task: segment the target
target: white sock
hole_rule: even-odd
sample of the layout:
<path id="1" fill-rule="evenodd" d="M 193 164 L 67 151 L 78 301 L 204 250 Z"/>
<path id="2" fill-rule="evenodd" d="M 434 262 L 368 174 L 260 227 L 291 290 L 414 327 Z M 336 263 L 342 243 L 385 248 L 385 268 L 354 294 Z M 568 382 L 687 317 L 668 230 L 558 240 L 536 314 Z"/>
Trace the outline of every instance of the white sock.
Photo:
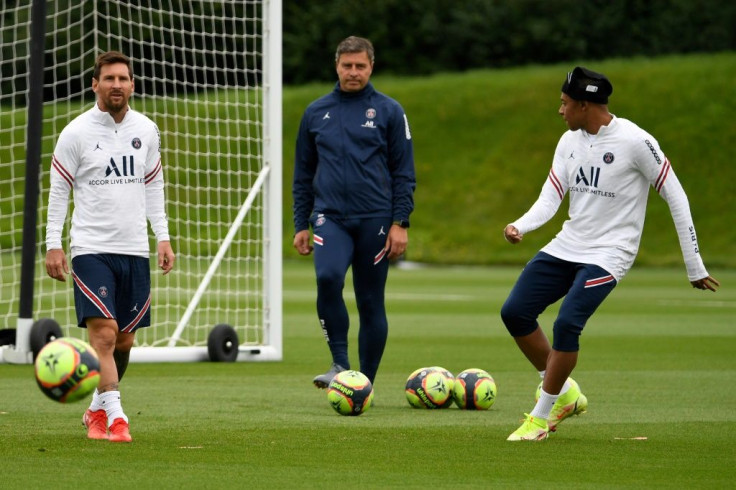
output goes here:
<path id="1" fill-rule="evenodd" d="M 547 419 L 554 404 L 558 400 L 559 395 L 552 395 L 547 393 L 542 389 L 540 392 L 540 397 L 530 415 L 534 417 L 543 419 Z"/>
<path id="2" fill-rule="evenodd" d="M 571 388 L 571 384 L 569 378 L 567 378 L 561 389 L 560 394 L 561 395 L 565 393 Z M 546 370 L 541 370 L 543 371 L 539 371 L 540 378 L 544 379 L 546 372 Z"/>
<path id="3" fill-rule="evenodd" d="M 111 426 L 115 419 L 122 418 L 127 424 L 128 419 L 123 411 L 120 399 L 120 391 L 108 391 L 101 394 L 99 398 L 102 406 L 107 413 L 108 427 Z"/>
<path id="4" fill-rule="evenodd" d="M 561 387 L 560 395 L 562 395 L 566 393 L 571 387 L 570 379 L 568 378 L 563 385 L 562 389 Z"/>
<path id="5" fill-rule="evenodd" d="M 93 394 L 92 399 L 92 400 L 89 406 L 89 410 L 92 411 L 96 411 L 104 409 L 100 401 L 100 395 L 97 389 L 96 388 Z"/>

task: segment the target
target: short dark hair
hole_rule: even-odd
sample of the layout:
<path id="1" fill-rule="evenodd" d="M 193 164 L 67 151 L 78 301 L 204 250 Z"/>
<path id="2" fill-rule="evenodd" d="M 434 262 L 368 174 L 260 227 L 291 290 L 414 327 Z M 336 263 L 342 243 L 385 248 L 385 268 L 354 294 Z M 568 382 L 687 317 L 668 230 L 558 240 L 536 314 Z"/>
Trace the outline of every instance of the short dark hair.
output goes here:
<path id="1" fill-rule="evenodd" d="M 96 59 L 93 74 L 93 78 L 99 81 L 100 72 L 102 67 L 106 65 L 118 63 L 124 63 L 128 68 L 130 78 L 133 79 L 133 73 L 131 61 L 129 57 L 122 53 L 117 51 L 109 51 L 99 55 Z"/>
<path id="2" fill-rule="evenodd" d="M 337 62 L 342 54 L 349 53 L 358 53 L 365 52 L 372 63 L 374 60 L 374 48 L 370 40 L 355 36 L 350 36 L 339 43 L 336 50 L 335 61 Z"/>

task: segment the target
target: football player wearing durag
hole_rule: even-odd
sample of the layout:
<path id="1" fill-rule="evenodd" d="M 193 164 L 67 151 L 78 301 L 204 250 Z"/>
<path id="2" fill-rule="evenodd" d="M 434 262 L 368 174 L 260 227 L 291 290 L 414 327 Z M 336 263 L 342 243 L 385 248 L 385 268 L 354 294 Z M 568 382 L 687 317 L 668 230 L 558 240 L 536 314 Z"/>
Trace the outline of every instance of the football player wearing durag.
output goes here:
<path id="1" fill-rule="evenodd" d="M 633 265 L 640 243 L 650 186 L 667 202 L 675 225 L 689 280 L 693 288 L 715 291 L 721 284 L 707 272 L 702 260 L 688 200 L 669 160 L 654 137 L 632 122 L 608 112 L 608 100 L 614 89 L 607 76 L 582 67 L 576 67 L 563 81 L 559 112 L 569 129 L 559 140 L 549 172 L 538 199 L 524 215 L 506 226 L 503 236 L 512 244 L 518 244 L 525 234 L 542 226 L 555 215 L 565 195 L 569 193 L 569 219 L 562 225 L 562 230 L 527 263 L 501 309 L 502 320 L 520 349 L 542 377 L 542 385 L 536 405 L 524 418 L 522 425 L 508 437 L 509 441 L 543 441 L 566 418 L 586 411 L 588 402 L 579 385 L 570 376 L 578 360 L 579 338 L 587 321 Z M 552 345 L 538 323 L 538 317 L 548 306 L 563 298 L 553 325 Z"/>

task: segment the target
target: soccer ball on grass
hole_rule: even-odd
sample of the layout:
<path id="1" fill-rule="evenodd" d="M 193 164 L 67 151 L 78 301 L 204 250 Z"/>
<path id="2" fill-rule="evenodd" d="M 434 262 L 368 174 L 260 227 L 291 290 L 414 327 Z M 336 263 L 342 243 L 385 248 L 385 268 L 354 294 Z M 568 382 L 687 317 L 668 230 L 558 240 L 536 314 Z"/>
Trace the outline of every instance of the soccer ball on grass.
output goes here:
<path id="1" fill-rule="evenodd" d="M 331 380 L 328 386 L 327 393 L 328 400 L 335 411 L 342 415 L 351 416 L 356 416 L 361 414 L 368 410 L 371 406 L 374 394 L 372 384 L 368 378 L 362 373 L 354 370 L 347 370 L 339 373 Z"/>
<path id="2" fill-rule="evenodd" d="M 408 378 L 406 383 L 405 392 L 407 400 L 412 407 L 433 409 L 449 407 L 452 403 L 452 390 L 454 383 L 454 378 L 452 374 L 445 369 L 438 366 L 426 367 L 415 370 Z"/>
<path id="3" fill-rule="evenodd" d="M 497 388 L 494 380 L 490 374 L 481 369 L 471 368 L 463 371 L 456 376 L 452 393 L 453 399 L 458 407 L 462 409 L 475 410 L 487 410 L 494 404 L 497 392 Z"/>
<path id="4" fill-rule="evenodd" d="M 61 337 L 45 345 L 39 352 L 34 363 L 36 381 L 42 392 L 48 397 L 55 401 L 62 403 L 73 402 L 81 400 L 93 392 L 98 385 L 100 377 L 100 368 L 98 356 L 94 349 L 84 341 L 69 337 Z"/>

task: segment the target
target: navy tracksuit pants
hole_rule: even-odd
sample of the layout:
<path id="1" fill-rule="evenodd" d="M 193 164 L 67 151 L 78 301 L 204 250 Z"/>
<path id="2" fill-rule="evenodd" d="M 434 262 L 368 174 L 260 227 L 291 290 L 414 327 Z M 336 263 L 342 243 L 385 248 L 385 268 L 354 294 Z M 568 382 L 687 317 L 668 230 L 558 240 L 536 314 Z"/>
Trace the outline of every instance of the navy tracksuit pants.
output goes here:
<path id="1" fill-rule="evenodd" d="M 343 219 L 316 214 L 311 219 L 314 244 L 314 260 L 317 284 L 317 310 L 320 322 L 334 362 L 349 370 L 348 344 L 349 316 L 343 296 L 343 291 L 348 267 L 352 268 L 353 284 L 360 322 L 358 337 L 358 349 L 361 372 L 374 381 L 386 344 L 388 329 L 384 296 L 389 264 L 384 248 L 391 222 L 391 217 L 382 218 Z"/>

